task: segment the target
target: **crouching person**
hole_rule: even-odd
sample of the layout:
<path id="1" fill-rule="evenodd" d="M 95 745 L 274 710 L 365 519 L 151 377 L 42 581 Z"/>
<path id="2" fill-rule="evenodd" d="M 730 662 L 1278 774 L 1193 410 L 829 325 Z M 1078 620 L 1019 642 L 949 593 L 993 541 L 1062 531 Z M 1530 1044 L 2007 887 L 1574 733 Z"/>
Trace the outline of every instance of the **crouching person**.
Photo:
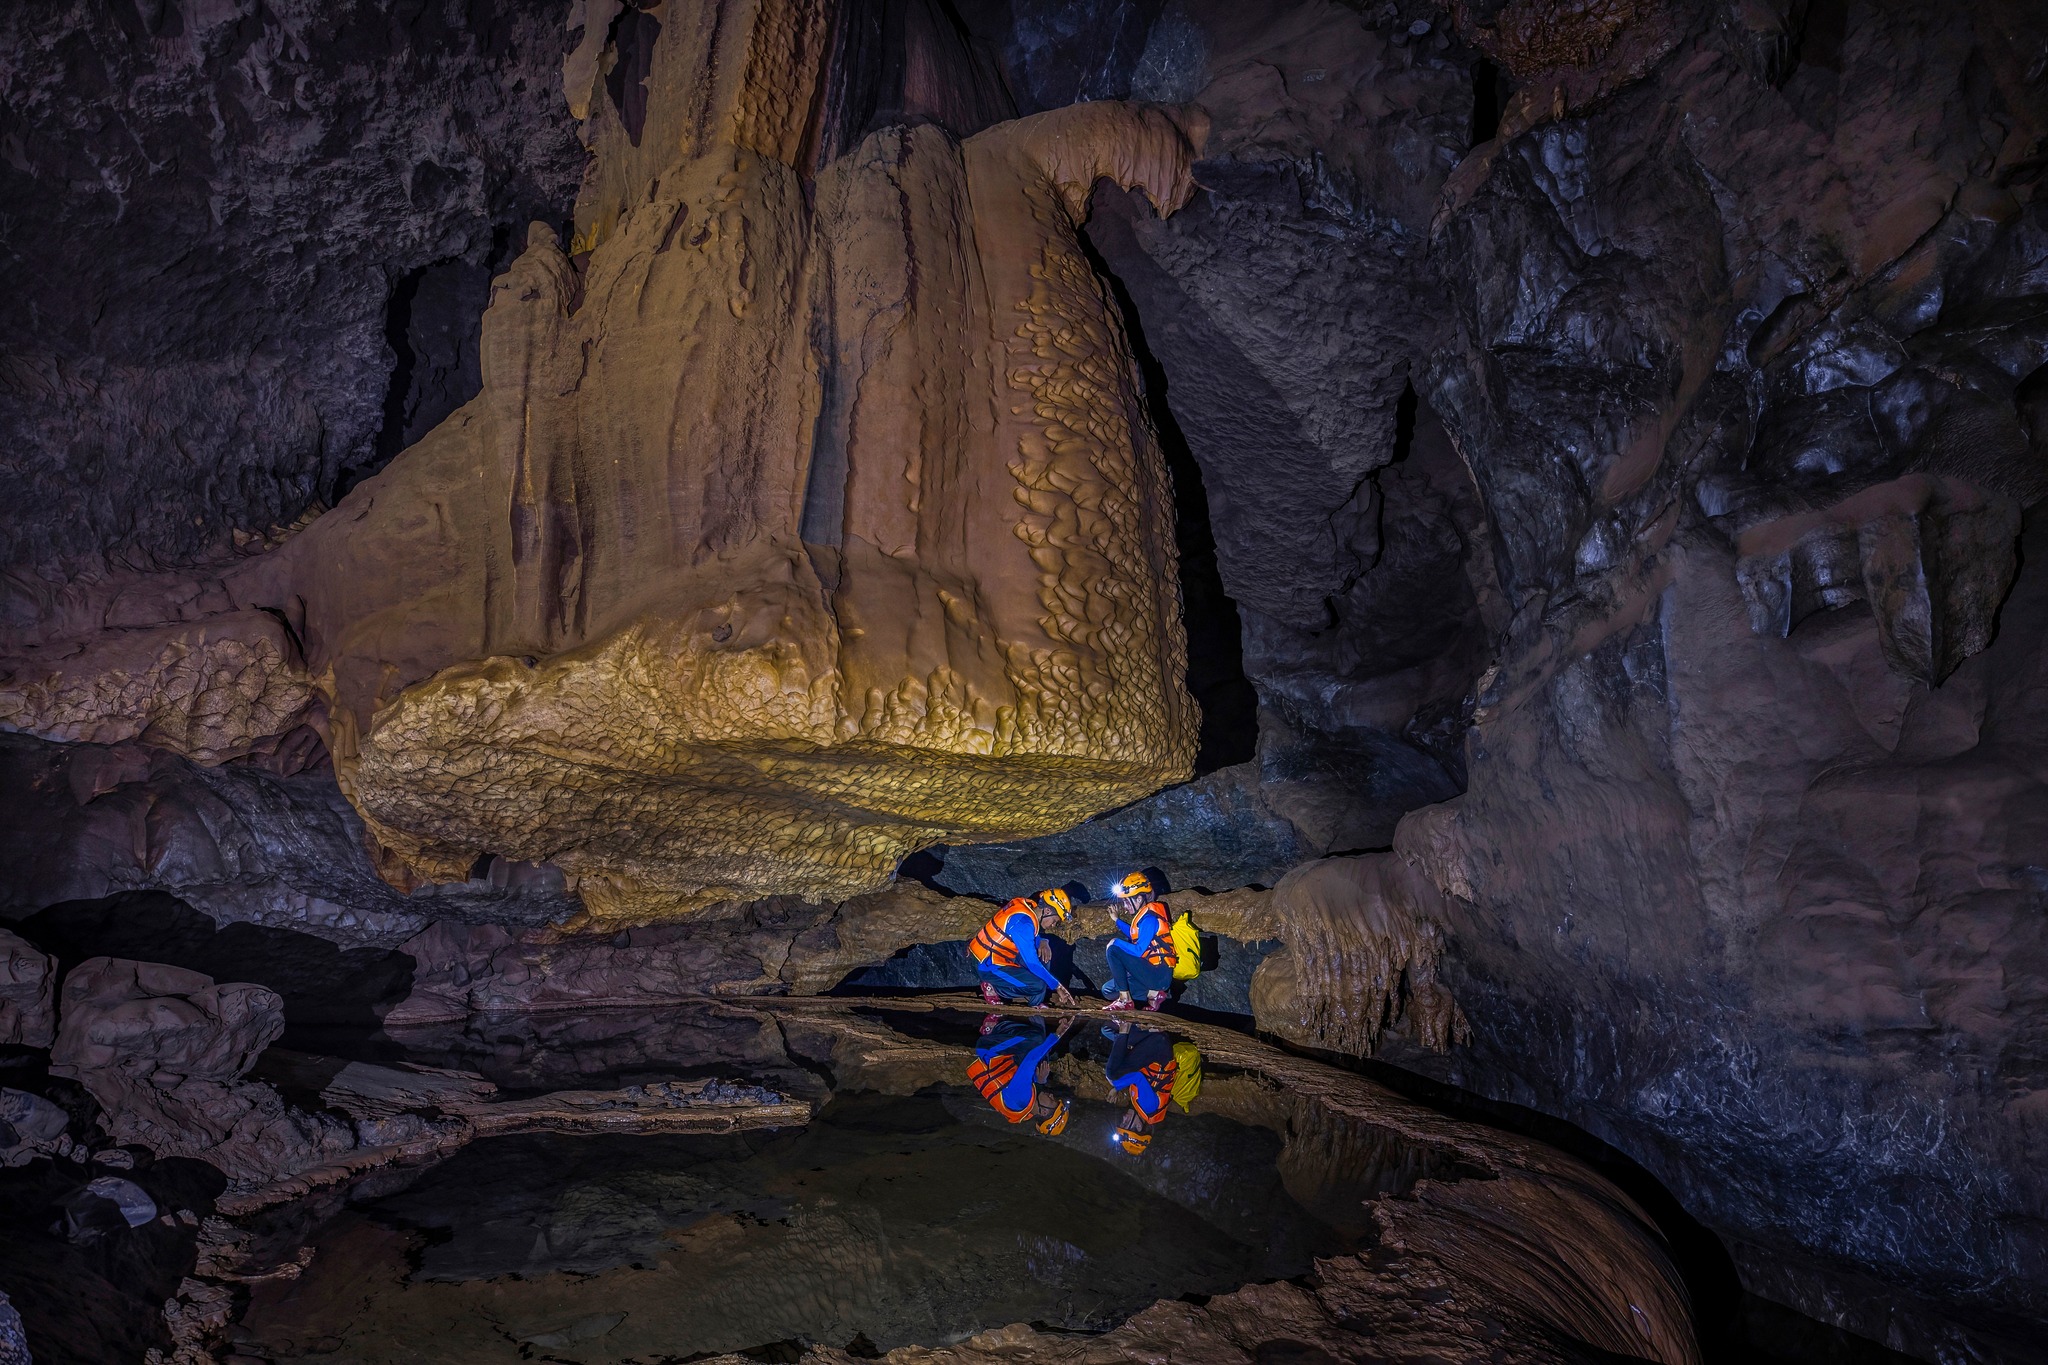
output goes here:
<path id="1" fill-rule="evenodd" d="M 1049 1033 L 1042 1019 L 990 1016 L 967 1071 L 969 1081 L 996 1112 L 1012 1124 L 1036 1119 L 1036 1132 L 1054 1138 L 1065 1129 L 1071 1109 L 1070 1102 L 1045 1093 L 1041 1088 L 1050 1075 L 1050 1056 L 1074 1018 L 1068 1015 L 1057 1032 Z"/>
<path id="2" fill-rule="evenodd" d="M 1060 1005 L 1072 1008 L 1075 999 L 1050 971 L 1051 945 L 1044 935 L 1067 922 L 1072 912 L 1072 901 L 1062 889 L 1048 889 L 1031 898 L 1017 897 L 997 911 L 971 941 L 968 949 L 975 961 L 982 995 L 989 1004 L 1024 1003 L 1041 1008 L 1049 996 Z"/>
<path id="3" fill-rule="evenodd" d="M 1102 991 L 1112 1010 L 1133 1008 L 1137 997 L 1143 996 L 1146 1009 L 1157 1010 L 1168 1000 L 1178 956 L 1165 906 L 1150 899 L 1154 891 L 1148 878 L 1141 873 L 1131 873 L 1112 887 L 1114 932 L 1107 947 L 1108 982 Z"/>
<path id="4" fill-rule="evenodd" d="M 1179 1060 L 1170 1037 L 1144 1028 L 1132 1029 L 1128 1021 L 1119 1020 L 1113 1030 L 1105 1026 L 1103 1033 L 1111 1039 L 1111 1051 L 1104 1073 L 1113 1093 L 1128 1092 L 1129 1106 L 1110 1135 L 1113 1143 L 1128 1156 L 1141 1157 L 1152 1142 L 1152 1130 L 1165 1118 L 1178 1073 Z"/>

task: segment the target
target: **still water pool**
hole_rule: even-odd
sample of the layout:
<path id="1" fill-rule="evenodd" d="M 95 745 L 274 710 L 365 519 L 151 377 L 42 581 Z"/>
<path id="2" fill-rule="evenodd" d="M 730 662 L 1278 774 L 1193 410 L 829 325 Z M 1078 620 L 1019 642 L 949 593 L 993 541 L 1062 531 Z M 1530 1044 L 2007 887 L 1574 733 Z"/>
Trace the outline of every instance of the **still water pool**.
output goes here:
<path id="1" fill-rule="evenodd" d="M 309 1220 L 305 1208 L 275 1214 L 273 1232 L 311 1248 L 302 1274 L 256 1280 L 231 1336 L 248 1357 L 326 1365 L 519 1361 L 670 1362 L 735 1351 L 791 1360 L 802 1345 L 831 1345 L 861 1356 L 913 1343 L 938 1345 L 1011 1322 L 1077 1334 L 1103 1331 L 1158 1300 L 1204 1297 L 1308 1273 L 1316 1258 L 1356 1249 L 1370 1234 L 1365 1201 L 1428 1174 L 1429 1158 L 1377 1132 L 1294 1134 L 1286 1101 L 1254 1078 L 1214 1067 L 1193 1087 L 1201 1059 L 1183 1043 L 1148 1147 L 1132 1156 L 1111 1139 L 1136 1096 L 1109 1088 L 1116 1031 L 1091 1017 L 1059 1039 L 1038 1022 L 982 1027 L 977 1017 L 924 1018 L 894 1046 L 781 1032 L 741 1049 L 724 1023 L 699 1040 L 728 1076 L 793 1091 L 808 1082 L 818 1109 L 808 1127 L 713 1136 L 510 1136 L 479 1142 L 425 1171 L 379 1175 Z M 971 1068 L 1004 1048 L 1042 1062 L 1022 1083 L 1072 1104 L 1063 1130 L 1042 1135 L 1035 1119 L 1012 1123 L 972 1082 Z M 661 1049 L 677 1071 L 703 1062 L 673 1020 Z M 579 1044 L 615 1062 L 619 1043 L 582 1037 Z M 532 1040 L 508 1053 L 495 1044 L 508 1067 L 532 1058 Z M 871 1031 L 888 1036 L 884 1016 L 869 1015 Z"/>

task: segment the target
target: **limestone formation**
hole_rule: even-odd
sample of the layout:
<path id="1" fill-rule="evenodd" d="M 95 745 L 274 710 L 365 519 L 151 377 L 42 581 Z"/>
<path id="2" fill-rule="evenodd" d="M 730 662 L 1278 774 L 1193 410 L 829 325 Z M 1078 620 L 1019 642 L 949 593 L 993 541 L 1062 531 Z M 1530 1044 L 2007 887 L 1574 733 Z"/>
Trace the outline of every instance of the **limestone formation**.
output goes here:
<path id="1" fill-rule="evenodd" d="M 1118 319 L 1075 234 L 1097 179 L 1142 189 L 1167 213 L 1191 194 L 1189 137 L 1167 113 L 1104 102 L 1003 124 L 960 142 L 934 125 L 879 131 L 808 179 L 805 124 L 822 71 L 820 6 L 793 0 L 672 11 L 647 78 L 646 127 L 630 130 L 600 101 L 585 132 L 597 155 L 578 206 L 574 260 L 537 224 L 482 322 L 482 394 L 283 547 L 222 577 L 233 613 L 141 632 L 57 641 L 18 660 L 0 694 L 0 720 L 53 738 L 150 741 L 210 761 L 244 751 L 316 711 L 341 778 L 398 884 L 461 881 L 484 854 L 560 866 L 598 918 L 647 920 L 766 892 L 837 898 L 873 888 L 911 848 L 1047 833 L 1187 775 L 1197 720 L 1185 691 L 1169 489 Z"/>
<path id="2" fill-rule="evenodd" d="M 2042 1031 L 2048 1016 L 2048 523 L 2048 11 L 2036 0 L 1373 0 L 532 0 L 424 9 L 404 32 L 374 0 L 55 0 L 0 10 L 0 178 L 18 221 L 0 315 L 0 727 L 0 814 L 0 915 L 33 916 L 62 900 L 170 893 L 210 916 L 414 951 L 416 1015 L 479 1052 L 600 1034 L 621 1058 L 654 1055 L 680 993 L 826 989 L 856 966 L 923 985 L 963 984 L 955 935 L 986 904 L 866 890 L 908 842 L 946 843 L 933 883 L 988 899 L 1151 863 L 1225 949 L 1234 1007 L 1297 1043 L 1360 1052 L 1578 1125 L 1635 1161 L 1726 1247 L 1744 1288 L 1929 1358 L 2032 1359 L 2048 1306 Z M 1158 460 L 1176 487 L 1191 691 L 1255 697 L 1200 780 L 1119 804 L 1184 770 L 1187 736 Z M 1304 1299 L 1272 1289 L 1299 1347 L 1317 1343 Z M 579 124 L 592 169 L 573 209 L 567 156 Z"/>
<path id="3" fill-rule="evenodd" d="M 1295 869 L 1271 892 L 1272 910 L 1284 948 L 1260 962 L 1252 983 L 1253 1012 L 1261 1027 L 1291 1041 L 1351 1055 L 1372 1055 L 1387 1027 L 1405 1021 L 1416 1043 L 1435 1052 L 1449 1052 L 1453 1043 L 1466 1041 L 1470 1030 L 1450 992 L 1437 980 L 1444 942 L 1428 906 L 1388 885 L 1380 859 L 1324 859 Z"/>
<path id="4" fill-rule="evenodd" d="M 47 1047 L 53 1039 L 56 1016 L 55 1009 L 56 963 L 16 934 L 0 928 L 0 1044 Z"/>
<path id="5" fill-rule="evenodd" d="M 159 1155 L 199 1158 L 218 1167 L 233 1187 L 252 1188 L 355 1147 L 355 1136 L 329 1116 L 296 1110 L 268 1085 L 243 1079 L 261 1053 L 283 1030 L 280 998 L 272 991 L 251 983 L 216 983 L 202 974 L 162 964 L 96 957 L 69 972 L 60 995 L 60 1028 L 51 1053 L 51 1073 L 80 1082 L 100 1105 L 102 1125 L 114 1142 L 144 1145 Z"/>

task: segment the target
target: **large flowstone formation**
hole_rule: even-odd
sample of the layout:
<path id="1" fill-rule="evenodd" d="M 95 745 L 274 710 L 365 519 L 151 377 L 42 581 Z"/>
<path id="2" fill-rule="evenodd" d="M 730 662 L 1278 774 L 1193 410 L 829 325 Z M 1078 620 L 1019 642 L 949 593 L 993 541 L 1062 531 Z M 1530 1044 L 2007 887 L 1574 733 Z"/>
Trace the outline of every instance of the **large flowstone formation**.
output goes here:
<path id="1" fill-rule="evenodd" d="M 648 919 L 755 894 L 840 898 L 877 885 L 917 846 L 1045 834 L 1187 775 L 1198 720 L 1185 691 L 1169 489 L 1118 320 L 1075 235 L 1093 184 L 1105 176 L 1173 212 L 1191 193 L 1187 134 L 1167 113 L 1104 102 L 1005 123 L 962 141 L 935 124 L 878 131 L 829 161 L 816 150 L 831 28 L 824 6 L 767 0 L 752 5 L 670 8 L 634 101 L 586 99 L 594 158 L 578 208 L 573 260 L 542 224 L 495 288 L 482 328 L 482 394 L 280 549 L 211 575 L 150 628 L 50 640 L 15 668 L 0 709 L 12 726 L 59 739 L 142 739 L 210 761 L 239 756 L 307 721 L 319 730 L 394 882 L 461 882 L 486 854 L 562 867 L 594 916 Z"/>

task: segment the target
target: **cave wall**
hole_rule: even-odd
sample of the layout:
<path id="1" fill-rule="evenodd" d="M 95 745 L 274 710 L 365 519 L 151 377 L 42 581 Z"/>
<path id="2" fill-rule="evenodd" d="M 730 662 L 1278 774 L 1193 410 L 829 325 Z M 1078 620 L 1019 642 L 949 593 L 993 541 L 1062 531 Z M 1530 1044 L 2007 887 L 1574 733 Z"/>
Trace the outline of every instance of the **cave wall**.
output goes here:
<path id="1" fill-rule="evenodd" d="M 0 566 L 8 570 L 6 620 L 23 627 L 43 612 L 58 580 L 118 566 L 192 562 L 326 503 L 440 415 L 435 387 L 474 388 L 460 352 L 485 302 L 474 273 L 504 265 L 500 235 L 566 212 L 585 158 L 559 107 L 564 9 L 553 0 L 385 4 L 362 0 L 75 0 L 6 6 L 0 26 L 0 193 L 9 204 L 6 290 L 0 290 L 0 398 Z M 394 340 L 408 365 L 393 395 Z"/>
<path id="2" fill-rule="evenodd" d="M 908 101 L 932 117 L 866 132 L 833 67 L 870 14 L 783 0 L 731 5 L 682 3 L 589 13 L 562 80 L 591 157 L 565 245 L 549 222 L 532 223 L 480 322 L 480 392 L 323 516 L 237 558 L 58 595 L 7 652 L 0 721 L 43 738 L 165 747 L 209 765 L 245 758 L 304 726 L 317 734 L 394 887 L 456 883 L 487 857 L 559 866 L 596 916 L 657 918 L 760 894 L 839 898 L 883 884 L 901 855 L 938 838 L 1043 834 L 1186 777 L 1197 735 L 1186 692 L 1169 485 L 1116 317 L 1074 234 L 1098 178 L 1141 192 L 1168 214 L 1190 195 L 1188 132 L 1167 112 L 1104 100 L 955 135 L 983 119 L 973 45 L 902 21 L 892 28 L 909 55 L 953 65 L 872 87 L 878 118 Z"/>
<path id="3" fill-rule="evenodd" d="M 1574 1120 L 1644 1163 L 1729 1243 L 1750 1286 L 1921 1354 L 2012 1356 L 2042 1313 L 2039 811 L 2030 711 L 2041 563 L 2020 519 L 2043 493 L 2043 27 L 2028 7 L 1888 4 L 1571 6 L 1523 3 L 1383 14 L 1311 6 L 1264 18 L 1254 48 L 1233 55 L 1229 11 L 1169 6 L 1196 34 L 1196 98 L 1213 117 L 1191 210 L 1166 221 L 1104 195 L 1089 237 L 1129 296 L 1208 494 L 1222 578 L 1244 620 L 1243 666 L 1261 701 L 1258 759 L 1035 844 L 945 850 L 940 883 L 983 893 L 1079 865 L 1095 876 L 1149 856 L 1182 884 L 1265 882 L 1290 843 L 1318 854 L 1385 847 L 1386 896 L 1449 931 L 1446 981 L 1474 1020 L 1475 1044 L 1441 1058 L 1395 1044 L 1404 1064 Z M 1006 49 L 1012 68 L 1043 75 L 1062 48 L 1042 34 Z M 1069 66 L 1099 74 L 1119 60 L 1098 46 Z M 1317 424 L 1325 395 L 1351 425 Z"/>
<path id="4" fill-rule="evenodd" d="M 1500 138 L 1459 169 L 1436 227 L 1438 266 L 1456 304 L 1455 342 L 1434 355 L 1426 386 L 1486 497 L 1499 581 L 1514 612 L 1477 702 L 1464 797 L 1406 819 L 1395 845 L 1438 895 L 1455 941 L 1453 987 L 1478 1024 L 1479 1046 L 1445 1073 L 1576 1119 L 1646 1161 L 1737 1247 L 1738 1261 L 1765 1291 L 1921 1351 L 1961 1351 L 1972 1334 L 2018 1342 L 2009 1323 L 2047 1312 L 2039 1094 L 2044 940 L 2033 860 L 2044 810 L 2032 735 L 2041 585 L 2033 537 L 2016 547 L 2021 509 L 2040 498 L 2043 450 L 2025 387 L 2048 358 L 2043 204 L 2034 197 L 2044 120 L 2039 16 L 2010 7 L 1814 6 L 1775 35 L 1703 12 L 1616 35 L 1608 69 L 1526 88 Z M 1904 1296 L 1830 1289 L 1829 1273 L 1854 1267 L 1966 1309 L 1957 1327 Z M 1531 63 L 1506 18 L 1488 42 L 1506 64 Z"/>

